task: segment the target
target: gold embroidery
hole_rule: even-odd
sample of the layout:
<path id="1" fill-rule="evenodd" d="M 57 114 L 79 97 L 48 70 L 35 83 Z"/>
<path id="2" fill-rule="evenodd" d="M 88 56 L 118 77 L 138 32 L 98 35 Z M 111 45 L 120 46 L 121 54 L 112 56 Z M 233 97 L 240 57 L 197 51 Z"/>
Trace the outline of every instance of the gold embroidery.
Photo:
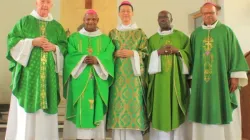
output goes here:
<path id="1" fill-rule="evenodd" d="M 172 69 L 172 59 L 171 55 L 163 55 L 164 60 L 163 58 L 164 62 L 167 62 L 163 64 L 165 64 L 165 71 L 168 72 Z M 172 42 L 170 40 L 166 40 L 165 45 L 172 45 Z"/>
<path id="2" fill-rule="evenodd" d="M 209 82 L 211 78 L 212 72 L 212 64 L 214 60 L 214 57 L 211 51 L 213 47 L 213 43 L 214 41 L 212 37 L 210 37 L 210 29 L 208 32 L 208 37 L 203 40 L 204 46 L 203 45 L 204 52 L 203 56 L 204 60 L 204 80 L 205 82 Z"/>
<path id="3" fill-rule="evenodd" d="M 90 56 L 94 54 L 94 52 L 92 44 L 92 38 L 90 37 L 88 37 L 88 44 L 87 51 L 89 56 L 90 54 Z M 96 51 L 95 55 L 99 55 L 99 54 L 101 50 L 100 45 L 101 47 L 102 42 L 101 41 L 101 37 L 98 37 L 96 41 L 96 45 L 97 49 L 96 47 L 97 53 Z"/>
<path id="4" fill-rule="evenodd" d="M 78 45 L 78 51 L 82 53 L 82 41 L 83 40 L 79 39 L 80 41 Z"/>
<path id="5" fill-rule="evenodd" d="M 122 45 L 121 43 L 120 49 L 121 49 L 125 48 L 126 44 L 124 42 Z"/>
<path id="6" fill-rule="evenodd" d="M 47 90 L 46 87 L 46 71 L 47 71 L 46 67 L 47 63 L 48 53 L 43 51 L 42 49 L 41 52 L 41 56 L 40 71 L 41 69 L 40 74 L 40 80 L 41 84 L 40 91 L 40 105 L 42 109 L 47 109 L 48 107 L 47 103 L 46 90 Z M 46 32 L 47 22 L 44 21 L 40 21 L 39 23 L 40 31 L 40 35 L 42 36 L 46 36 Z"/>
<path id="7" fill-rule="evenodd" d="M 178 104 L 181 110 L 186 117 L 186 111 L 184 107 L 181 103 L 181 98 L 179 96 L 177 90 L 178 92 L 176 85 L 176 80 L 174 77 L 173 81 L 174 89 L 175 92 L 174 93 L 176 96 Z M 174 59 L 174 66 L 178 65 L 177 64 L 178 59 L 177 61 L 175 56 L 173 59 Z M 174 70 L 173 72 L 175 73 L 173 75 L 175 76 L 176 75 L 176 71 Z M 178 73 L 177 74 L 178 76 Z"/>
<path id="8" fill-rule="evenodd" d="M 97 38 L 97 42 L 96 40 L 97 44 L 96 47 L 97 45 L 97 51 L 96 55 L 99 55 L 101 50 L 100 46 L 102 46 L 102 44 L 101 37 Z"/>
<path id="9" fill-rule="evenodd" d="M 110 93 L 112 97 L 109 101 L 110 105 L 109 110 L 108 124 L 107 125 L 109 129 L 125 129 L 144 130 L 147 126 L 145 112 L 143 104 L 143 93 L 142 84 L 140 80 L 140 77 L 136 77 L 133 75 L 133 71 L 130 59 L 121 59 L 117 58 L 115 63 L 116 65 L 115 75 L 116 75 L 113 85 L 112 85 Z M 137 50 L 141 41 L 140 36 L 137 31 L 130 31 L 120 32 L 116 31 L 113 35 L 113 41 L 116 46 L 116 50 L 119 49 L 124 49 Z"/>
<path id="10" fill-rule="evenodd" d="M 78 98 L 74 103 L 73 105 L 75 106 L 78 101 L 83 97 L 84 97 L 84 94 L 90 80 L 92 80 L 92 72 L 89 74 L 89 76 L 84 88 L 83 87 L 83 91 L 82 91 L 80 96 Z M 93 66 L 91 70 L 92 71 L 93 70 Z M 80 100 L 80 102 L 81 102 L 81 101 Z"/>
<path id="11" fill-rule="evenodd" d="M 90 108 L 91 109 L 95 108 L 93 107 L 94 105 L 94 100 L 89 100 Z"/>
<path id="12" fill-rule="evenodd" d="M 92 38 L 88 37 L 88 48 L 87 52 L 88 50 L 88 55 L 90 55 L 90 57 L 93 53 L 92 44 L 91 39 Z"/>

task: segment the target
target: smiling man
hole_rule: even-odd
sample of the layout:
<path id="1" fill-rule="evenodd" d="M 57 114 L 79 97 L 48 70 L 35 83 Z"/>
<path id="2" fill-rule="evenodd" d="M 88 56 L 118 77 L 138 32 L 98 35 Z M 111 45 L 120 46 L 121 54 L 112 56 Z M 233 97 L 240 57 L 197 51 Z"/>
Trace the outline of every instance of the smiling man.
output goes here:
<path id="1" fill-rule="evenodd" d="M 189 38 L 183 33 L 173 28 L 172 23 L 173 19 L 171 13 L 167 11 L 161 11 L 158 15 L 158 23 L 160 27 L 157 33 L 154 34 L 149 40 L 149 51 L 151 54 L 150 60 L 148 68 L 149 76 L 149 85 L 147 97 L 147 102 L 148 116 L 150 121 L 151 121 L 150 140 L 185 140 L 185 129 L 184 123 L 186 119 L 188 103 L 189 99 L 189 92 L 187 84 L 187 74 L 189 74 L 190 55 L 190 51 Z"/>
<path id="2" fill-rule="evenodd" d="M 85 14 L 84 19 L 84 27 L 80 31 L 73 34 L 69 37 L 68 54 L 65 59 L 64 78 L 64 96 L 67 100 L 66 120 L 64 126 L 64 140 L 86 139 L 103 140 L 105 139 L 105 116 L 107 112 L 108 101 L 109 95 L 109 87 L 113 80 L 114 75 L 114 71 L 113 56 L 114 46 L 110 38 L 101 32 L 97 27 L 99 19 L 96 11 L 92 10 L 88 10 Z"/>
<path id="3" fill-rule="evenodd" d="M 67 45 L 65 32 L 62 26 L 57 21 L 53 19 L 52 15 L 49 13 L 53 5 L 53 0 L 36 0 L 36 9 L 29 15 L 22 18 L 14 27 L 8 35 L 8 47 L 7 58 L 10 63 L 9 69 L 12 73 L 12 81 L 11 86 L 12 94 L 8 121 L 6 135 L 6 140 L 58 140 L 58 125 L 57 116 L 58 106 L 60 99 L 58 77 L 58 73 L 62 70 L 63 60 L 63 56 L 66 52 L 66 45 Z"/>
<path id="4" fill-rule="evenodd" d="M 247 77 L 248 66 L 243 54 L 239 43 L 232 29 L 219 21 L 218 20 L 218 5 L 208 2 L 201 7 L 201 11 L 203 20 L 203 25 L 194 31 L 191 36 L 191 46 L 193 62 L 192 67 L 192 79 L 191 96 L 188 114 L 188 118 L 192 123 L 192 134 L 192 140 L 241 140 L 241 121 L 239 93 L 239 87 L 247 85 L 248 82 Z"/>
<path id="5" fill-rule="evenodd" d="M 110 89 L 110 99 L 108 115 L 107 120 L 107 128 L 112 130 L 112 139 L 117 140 L 142 140 L 143 138 L 141 132 L 148 129 L 148 123 L 146 115 L 145 98 L 145 82 L 144 78 L 145 72 L 145 62 L 147 55 L 148 40 L 145 34 L 141 28 L 138 28 L 136 24 L 132 22 L 132 18 L 134 14 L 132 4 L 128 1 L 124 1 L 119 5 L 118 12 L 119 16 L 121 20 L 121 24 L 117 26 L 117 28 L 111 30 L 109 34 L 115 46 L 115 78 L 113 84 Z"/>

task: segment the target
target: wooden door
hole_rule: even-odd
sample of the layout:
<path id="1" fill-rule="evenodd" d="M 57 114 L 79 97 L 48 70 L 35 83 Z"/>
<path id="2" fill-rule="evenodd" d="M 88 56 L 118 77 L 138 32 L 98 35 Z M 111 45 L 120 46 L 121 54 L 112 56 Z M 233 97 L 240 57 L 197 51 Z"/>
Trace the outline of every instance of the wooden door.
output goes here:
<path id="1" fill-rule="evenodd" d="M 246 139 L 250 140 L 250 70 L 248 73 L 248 85 L 242 88 L 241 93 L 241 107 L 242 123 L 242 137 Z M 249 66 L 250 68 L 250 52 L 248 52 L 245 56 Z"/>

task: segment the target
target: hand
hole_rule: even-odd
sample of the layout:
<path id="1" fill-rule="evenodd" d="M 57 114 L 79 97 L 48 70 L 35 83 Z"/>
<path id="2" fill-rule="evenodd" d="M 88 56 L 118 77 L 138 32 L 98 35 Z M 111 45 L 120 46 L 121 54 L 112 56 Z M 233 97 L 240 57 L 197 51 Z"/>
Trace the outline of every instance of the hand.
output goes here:
<path id="1" fill-rule="evenodd" d="M 158 55 L 164 55 L 168 52 L 165 51 L 167 51 L 165 46 L 161 47 L 161 48 L 157 50 Z"/>
<path id="2" fill-rule="evenodd" d="M 55 45 L 47 41 L 48 42 L 44 42 L 41 47 L 42 47 L 45 52 L 50 52 L 51 51 L 55 52 L 56 50 L 56 49 Z"/>
<path id="3" fill-rule="evenodd" d="M 176 54 L 180 53 L 179 52 L 179 48 L 178 50 L 177 48 L 170 45 L 166 45 L 165 47 L 166 49 L 167 55 Z"/>
<path id="4" fill-rule="evenodd" d="M 170 45 L 166 45 L 162 47 L 157 51 L 158 53 L 158 55 L 168 55 L 177 54 L 178 56 L 179 52 L 179 49 L 176 48 Z"/>
<path id="5" fill-rule="evenodd" d="M 238 86 L 239 80 L 238 78 L 231 78 L 230 81 L 229 85 L 230 89 L 231 94 L 232 93 L 236 90 Z"/>
<path id="6" fill-rule="evenodd" d="M 33 38 L 32 45 L 35 47 L 42 47 L 43 42 L 44 43 L 49 41 L 44 37 L 42 36 L 43 37 L 38 37 L 34 39 Z"/>
<path id="7" fill-rule="evenodd" d="M 131 57 L 134 56 L 134 52 L 132 50 L 122 49 L 117 51 L 116 50 L 115 55 L 116 57 L 125 58 Z"/>
<path id="8" fill-rule="evenodd" d="M 85 56 L 84 63 L 92 65 L 97 64 L 98 64 L 98 63 L 97 59 L 93 56 L 87 56 L 86 58 Z"/>

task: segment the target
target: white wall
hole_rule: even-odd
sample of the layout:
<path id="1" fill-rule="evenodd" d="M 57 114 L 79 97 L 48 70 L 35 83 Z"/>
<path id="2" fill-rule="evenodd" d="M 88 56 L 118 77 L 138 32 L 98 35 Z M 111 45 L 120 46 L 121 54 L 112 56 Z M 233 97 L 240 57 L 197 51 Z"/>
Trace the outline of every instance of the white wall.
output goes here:
<path id="1" fill-rule="evenodd" d="M 1 66 L 0 71 L 0 104 L 5 103 L 9 103 L 9 98 L 11 94 L 11 91 L 9 87 L 11 79 L 11 74 L 8 70 L 8 62 L 6 58 L 5 59 L 7 49 L 6 38 L 7 40 L 7 35 L 8 33 L 19 19 L 24 16 L 31 13 L 32 10 L 35 9 L 35 0 L 1 0 L 0 13 L 1 24 L 0 25 L 0 62 Z M 52 11 L 52 13 L 55 19 L 59 19 L 60 11 L 60 0 L 54 0 L 54 7 Z"/>
<path id="2" fill-rule="evenodd" d="M 174 19 L 173 24 L 175 28 L 182 31 L 187 34 L 191 34 L 189 32 L 189 20 L 188 15 L 195 12 L 199 10 L 199 7 L 203 4 L 204 0 L 130 0 L 130 1 L 134 6 L 134 20 L 137 24 L 140 27 L 145 31 L 148 36 L 149 37 L 155 33 L 157 31 L 158 27 L 157 19 L 158 13 L 162 10 L 166 10 L 172 13 Z M 119 3 L 123 0 L 118 0 L 118 4 Z"/>
<path id="3" fill-rule="evenodd" d="M 250 0 L 242 0 L 236 1 L 238 0 L 221 0 L 222 3 L 224 3 L 224 23 L 230 27 L 235 33 L 240 43 L 242 49 L 244 53 L 250 51 L 250 39 L 249 35 L 250 31 Z"/>
<path id="4" fill-rule="evenodd" d="M 167 10 L 173 14 L 174 21 L 173 22 L 175 28 L 180 30 L 187 34 L 190 34 L 189 29 L 189 24 L 188 15 L 199 10 L 199 7 L 203 4 L 204 0 L 190 0 L 186 1 L 182 0 L 130 0 L 134 6 L 135 12 L 134 20 L 146 33 L 149 37 L 156 32 L 158 28 L 157 17 L 159 11 L 163 10 Z M 17 21 L 18 20 L 25 15 L 29 14 L 35 7 L 35 0 L 2 0 L 0 7 L 0 17 L 1 21 L 0 32 L 0 62 L 1 66 L 0 71 L 0 104 L 9 102 L 10 91 L 9 86 L 11 78 L 8 69 L 8 63 L 5 57 L 6 53 L 6 38 L 8 33 Z M 250 49 L 249 33 L 250 31 L 250 0 L 218 0 L 218 3 L 222 6 L 222 10 L 220 14 L 220 20 L 231 27 L 235 32 L 240 42 L 242 48 L 244 52 L 249 51 Z M 52 10 L 52 13 L 55 19 L 60 19 L 60 0 L 54 0 L 54 6 Z M 118 6 L 122 0 L 117 0 Z"/>
<path id="5" fill-rule="evenodd" d="M 175 28 L 182 31 L 188 35 L 190 35 L 190 23 L 188 15 L 199 10 L 200 6 L 207 0 L 186 0 L 188 1 L 180 0 L 130 0 L 133 5 L 135 10 L 134 13 L 134 20 L 137 24 L 140 27 L 144 30 L 149 37 L 156 32 L 158 28 L 157 17 L 158 12 L 162 10 L 167 10 L 172 13 L 174 19 L 173 24 Z M 250 43 L 249 39 L 250 27 L 250 0 L 212 0 L 217 1 L 220 6 L 222 6 L 222 10 L 220 12 L 219 16 L 219 20 L 232 28 L 236 35 L 240 43 L 242 49 L 244 53 L 250 50 Z M 118 5 L 121 1 L 123 0 L 118 0 Z"/>

